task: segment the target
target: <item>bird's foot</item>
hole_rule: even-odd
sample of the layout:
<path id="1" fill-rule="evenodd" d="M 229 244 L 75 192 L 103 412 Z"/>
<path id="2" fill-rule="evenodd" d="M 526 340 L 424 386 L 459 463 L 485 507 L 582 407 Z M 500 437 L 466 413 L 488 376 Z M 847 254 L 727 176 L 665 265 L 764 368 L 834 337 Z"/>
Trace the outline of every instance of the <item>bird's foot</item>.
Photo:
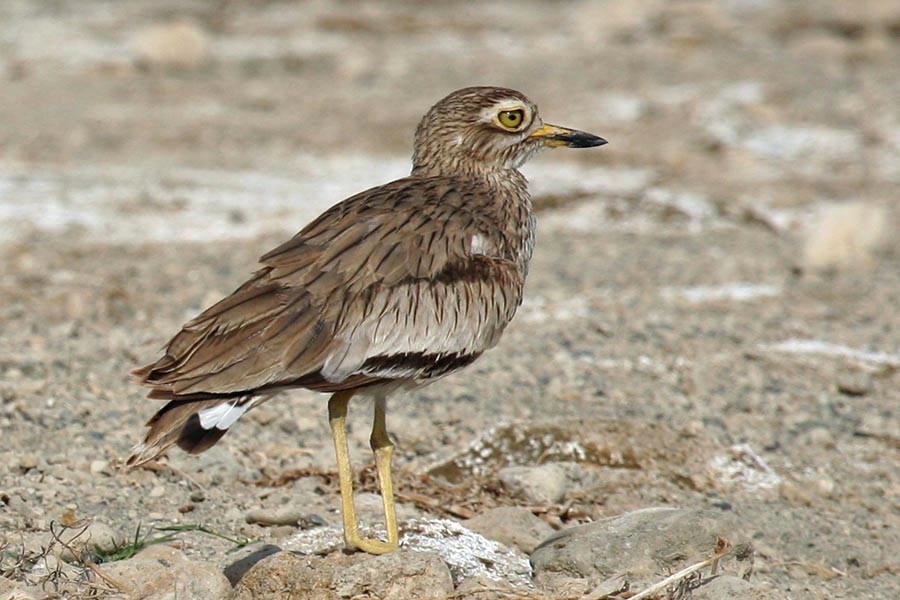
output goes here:
<path id="1" fill-rule="evenodd" d="M 345 536 L 345 543 L 348 549 L 355 550 L 359 550 L 371 554 L 377 555 L 390 553 L 398 550 L 400 545 L 396 542 L 388 542 L 375 539 L 365 538 L 358 534 Z"/>

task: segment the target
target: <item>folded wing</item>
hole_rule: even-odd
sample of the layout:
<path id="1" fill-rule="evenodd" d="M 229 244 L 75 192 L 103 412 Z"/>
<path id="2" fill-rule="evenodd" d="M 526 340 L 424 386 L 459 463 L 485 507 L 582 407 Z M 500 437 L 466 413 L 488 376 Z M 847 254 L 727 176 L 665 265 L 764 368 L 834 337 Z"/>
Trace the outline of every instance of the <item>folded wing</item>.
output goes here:
<path id="1" fill-rule="evenodd" d="M 496 344 L 520 302 L 524 277 L 496 223 L 486 222 L 487 211 L 470 209 L 486 194 L 474 184 L 438 178 L 431 180 L 402 180 L 356 195 L 329 210 L 284 244 L 261 258 L 264 267 L 233 293 L 185 325 L 168 344 L 163 358 L 135 372 L 152 389 L 150 397 L 191 400 L 248 395 L 285 387 L 301 386 L 323 391 L 346 389 L 393 379 L 425 379 L 439 376 L 472 362 L 482 352 Z"/>

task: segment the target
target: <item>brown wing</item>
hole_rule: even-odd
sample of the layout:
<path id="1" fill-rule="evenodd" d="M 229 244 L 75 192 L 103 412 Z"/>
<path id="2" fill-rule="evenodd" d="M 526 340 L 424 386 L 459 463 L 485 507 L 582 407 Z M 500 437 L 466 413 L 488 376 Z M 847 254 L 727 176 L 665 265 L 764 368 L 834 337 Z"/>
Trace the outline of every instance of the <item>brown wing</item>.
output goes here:
<path id="1" fill-rule="evenodd" d="M 507 242 L 490 209 L 493 198 L 477 185 L 444 178 L 407 178 L 361 193 L 331 208 L 290 240 L 262 257 L 263 268 L 233 293 L 185 325 L 169 343 L 162 359 L 135 372 L 153 390 L 152 397 L 184 399 L 243 394 L 286 386 L 303 386 L 324 391 L 348 388 L 386 379 L 433 377 L 470 362 L 497 341 L 520 301 L 524 275 L 511 258 Z"/>

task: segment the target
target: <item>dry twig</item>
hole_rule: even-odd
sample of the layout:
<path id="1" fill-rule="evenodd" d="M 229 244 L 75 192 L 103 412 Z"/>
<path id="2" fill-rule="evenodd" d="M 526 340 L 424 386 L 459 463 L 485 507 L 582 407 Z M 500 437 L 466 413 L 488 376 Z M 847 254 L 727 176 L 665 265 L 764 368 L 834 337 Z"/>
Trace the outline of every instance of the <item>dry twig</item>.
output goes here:
<path id="1" fill-rule="evenodd" d="M 671 585 L 686 579 L 707 566 L 712 566 L 714 574 L 720 559 L 732 553 L 732 545 L 726 540 L 720 537 L 717 542 L 717 546 L 713 556 L 709 558 L 689 566 L 634 595 L 628 600 L 640 600 L 648 598 L 658 593 L 663 591 Z"/>

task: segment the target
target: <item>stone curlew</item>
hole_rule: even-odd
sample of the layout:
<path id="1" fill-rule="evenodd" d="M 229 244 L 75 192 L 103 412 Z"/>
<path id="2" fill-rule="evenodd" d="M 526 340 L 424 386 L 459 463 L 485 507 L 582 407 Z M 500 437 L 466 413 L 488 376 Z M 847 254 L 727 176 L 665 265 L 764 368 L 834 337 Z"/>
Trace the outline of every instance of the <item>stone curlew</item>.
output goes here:
<path id="1" fill-rule="evenodd" d="M 174 444 L 194 454 L 213 446 L 242 414 L 265 400 L 275 391 L 297 387 L 331 393 L 328 408 L 338 466 L 346 547 L 379 554 L 397 549 L 399 539 L 391 476 L 392 443 L 385 424 L 386 398 L 391 392 L 418 387 L 468 365 L 497 343 L 520 303 L 534 240 L 534 219 L 526 180 L 517 168 L 543 148 L 563 146 L 582 149 L 607 143 L 600 136 L 542 123 L 536 106 L 518 91 L 494 87 L 470 87 L 453 92 L 429 109 L 415 132 L 412 175 L 352 196 L 332 207 L 290 239 L 261 258 L 262 268 L 232 293 L 183 326 L 167 345 L 163 358 L 132 373 L 151 389 L 147 397 L 169 401 L 148 421 L 149 432 L 127 460 L 130 466 L 150 461 Z M 345 427 L 349 399 L 359 394 L 374 399 L 374 423 L 371 439 L 383 502 L 387 541 L 361 536 L 352 496 L 352 476 Z"/>

